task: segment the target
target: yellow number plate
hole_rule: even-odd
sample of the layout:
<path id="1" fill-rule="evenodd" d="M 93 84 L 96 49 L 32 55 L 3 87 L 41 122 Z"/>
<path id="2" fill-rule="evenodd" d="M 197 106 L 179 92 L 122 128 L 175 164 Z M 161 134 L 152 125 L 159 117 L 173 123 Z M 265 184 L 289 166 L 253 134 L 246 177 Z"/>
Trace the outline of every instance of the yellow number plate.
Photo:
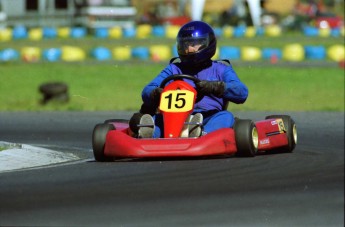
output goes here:
<path id="1" fill-rule="evenodd" d="M 164 92 L 161 96 L 160 109 L 161 111 L 170 112 L 185 112 L 189 111 L 193 108 L 194 98 L 195 94 L 191 91 L 185 90 L 172 90 Z"/>
<path id="2" fill-rule="evenodd" d="M 286 130 L 282 119 L 276 119 L 276 121 L 278 125 L 280 133 L 282 133 L 286 132 Z"/>

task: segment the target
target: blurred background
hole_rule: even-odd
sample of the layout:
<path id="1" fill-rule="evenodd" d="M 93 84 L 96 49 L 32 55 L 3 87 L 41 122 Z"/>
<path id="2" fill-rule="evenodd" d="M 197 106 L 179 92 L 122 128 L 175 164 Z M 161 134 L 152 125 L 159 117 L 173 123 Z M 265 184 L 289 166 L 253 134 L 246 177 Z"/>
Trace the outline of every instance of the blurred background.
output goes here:
<path id="1" fill-rule="evenodd" d="M 51 61 L 78 61 L 88 59 L 105 60 L 118 60 L 147 59 L 157 61 L 166 61 L 177 55 L 176 48 L 170 40 L 175 38 L 180 26 L 191 20 L 202 20 L 212 25 L 220 42 L 215 58 L 244 59 L 240 56 L 249 56 L 248 60 L 260 60 L 264 58 L 273 60 L 283 58 L 287 60 L 297 61 L 307 59 L 329 59 L 339 62 L 343 60 L 344 16 L 344 0 L 285 0 L 285 2 L 274 0 L 142 0 L 0 0 L 0 62 L 16 60 L 33 61 L 42 60 Z M 247 38 L 265 37 L 255 41 L 256 48 L 238 48 L 244 45 L 240 42 L 242 37 Z M 287 41 L 269 40 L 273 37 L 282 37 L 284 33 L 284 37 L 290 34 L 299 34 L 293 39 L 301 41 L 296 44 L 292 39 L 292 46 L 287 46 Z M 321 42 L 316 38 L 307 43 L 305 39 L 310 37 L 333 38 Z M 289 51 L 295 53 L 291 58 Z M 246 43 L 255 43 L 247 39 Z"/>
<path id="2" fill-rule="evenodd" d="M 169 39 L 175 39 L 180 26 L 191 20 L 202 20 L 212 25 L 220 42 L 215 58 L 229 58 L 233 60 L 240 59 L 244 56 L 249 56 L 249 60 L 256 60 L 276 58 L 284 58 L 284 50 L 285 46 L 290 52 L 298 53 L 290 59 L 288 55 L 285 60 L 299 61 L 307 58 L 316 59 L 330 59 L 338 62 L 343 60 L 344 47 L 343 43 L 344 33 L 344 0 L 208 0 L 32 0 L 0 0 L 0 62 L 19 60 L 30 61 L 45 60 L 50 62 L 59 60 L 70 61 L 78 61 L 88 59 L 105 60 L 130 60 L 135 59 L 144 60 L 165 61 L 177 55 L 176 48 Z M 248 38 L 265 37 L 254 41 L 245 39 L 246 44 L 255 42 L 256 48 L 238 49 L 245 44 L 241 42 L 243 37 Z M 301 35 L 290 42 L 293 46 L 287 46 L 288 41 L 269 40 L 273 37 L 287 37 L 296 34 Z M 305 38 L 311 37 L 332 38 L 337 40 L 314 39 L 307 44 Z M 148 47 L 155 44 L 161 44 L 160 46 Z M 295 40 L 301 41 L 296 45 Z"/>
<path id="3" fill-rule="evenodd" d="M 244 25 L 263 25 L 278 24 L 291 29 L 297 29 L 306 24 L 313 24 L 318 27 L 327 26 L 334 28 L 343 26 L 344 6 L 344 0 L 287 0 L 283 2 L 274 0 L 188 0 L 73 0 L 0 0 L 0 19 L 2 27 L 9 26 L 23 25 L 28 27 L 45 26 L 83 26 L 90 28 L 120 26 L 133 26 L 137 24 L 147 23 L 153 25 L 160 25 L 173 24 L 180 25 L 192 19 L 202 19 L 216 26 L 233 25 L 231 26 Z"/>
<path id="4" fill-rule="evenodd" d="M 139 24 L 164 25 L 180 25 L 192 19 L 204 20 L 214 26 L 222 26 L 229 25 L 233 26 L 244 25 L 266 26 L 268 25 L 277 24 L 289 29 L 299 29 L 304 25 L 314 25 L 318 27 L 324 27 L 339 28 L 344 25 L 344 0 L 285 0 L 284 2 L 275 0 L 162 0 L 52 0 L 0 0 L 0 19 L 1 27 L 10 27 L 21 25 L 28 27 L 47 26 L 84 26 L 90 29 L 101 27 L 125 26 L 127 27 Z"/>
<path id="5" fill-rule="evenodd" d="M 344 110 L 344 60 L 345 56 L 344 37 L 344 0 L 170 0 L 0 0 L 0 110 L 107 110 L 111 109 L 132 110 L 140 106 L 140 99 L 134 102 L 134 97 L 140 97 L 141 88 L 154 76 L 158 74 L 171 58 L 177 56 L 176 43 L 176 36 L 181 25 L 191 20 L 202 20 L 212 25 L 217 36 L 218 46 L 214 59 L 230 59 L 241 77 L 255 93 L 247 104 L 237 108 L 251 110 Z M 57 100 L 70 101 L 65 105 L 49 105 L 48 98 L 58 93 L 62 94 Z M 267 80 L 271 91 L 267 93 Z M 280 92 L 283 83 L 285 92 Z M 272 100 L 263 104 L 262 100 Z M 64 95 L 68 91 L 70 95 Z"/>

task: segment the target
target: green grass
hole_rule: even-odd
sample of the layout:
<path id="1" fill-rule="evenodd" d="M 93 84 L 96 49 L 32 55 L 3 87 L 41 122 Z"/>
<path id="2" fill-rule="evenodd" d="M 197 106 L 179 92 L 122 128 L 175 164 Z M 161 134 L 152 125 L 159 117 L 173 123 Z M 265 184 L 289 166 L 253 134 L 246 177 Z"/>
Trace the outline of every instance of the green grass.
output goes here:
<path id="1" fill-rule="evenodd" d="M 248 86 L 250 91 L 248 100 L 242 109 L 249 110 L 275 110 L 308 111 L 344 111 L 344 71 L 338 68 L 299 68 L 277 67 L 262 67 L 251 70 L 247 68 L 238 68 L 237 72 Z"/>
<path id="2" fill-rule="evenodd" d="M 165 64 L 149 64 L 144 62 L 113 64 L 99 63 L 38 63 L 28 64 L 15 62 L 15 63 L 0 64 L 0 111 L 43 111 L 58 110 L 81 111 L 108 110 L 137 110 L 141 103 L 141 91 L 144 85 L 161 71 Z M 249 88 L 249 97 L 246 103 L 242 105 L 230 105 L 229 109 L 236 111 L 246 110 L 279 111 L 344 111 L 344 71 L 336 67 L 315 68 L 311 67 L 252 66 L 246 66 L 234 63 L 234 67 L 242 81 L 246 83 Z M 66 104 L 57 103 L 39 104 L 42 97 L 38 90 L 39 85 L 46 82 L 54 82 L 59 81 L 67 83 L 69 88 L 70 101 Z"/>
<path id="3" fill-rule="evenodd" d="M 16 148 L 22 148 L 22 145 L 21 144 L 7 143 L 0 143 L 0 152 L 6 150 Z"/>

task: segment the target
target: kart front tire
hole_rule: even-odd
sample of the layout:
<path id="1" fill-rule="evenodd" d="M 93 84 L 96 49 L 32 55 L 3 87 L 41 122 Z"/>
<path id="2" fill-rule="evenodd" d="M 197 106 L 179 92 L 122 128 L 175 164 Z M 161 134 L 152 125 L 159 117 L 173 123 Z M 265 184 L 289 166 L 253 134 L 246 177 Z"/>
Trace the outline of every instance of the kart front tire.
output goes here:
<path id="1" fill-rule="evenodd" d="M 106 136 L 108 132 L 115 129 L 115 127 L 111 124 L 97 124 L 94 129 L 93 131 L 92 140 L 93 153 L 96 161 L 103 162 L 110 161 L 114 160 L 110 157 L 108 157 L 104 155 L 104 148 L 106 140 Z"/>
<path id="2" fill-rule="evenodd" d="M 287 145 L 283 147 L 271 150 L 268 152 L 275 152 L 292 153 L 297 143 L 297 128 L 295 123 L 293 119 L 288 115 L 270 115 L 265 118 L 266 119 L 279 119 L 279 118 L 283 120 L 284 125 L 288 139 L 288 145 Z"/>
<path id="3" fill-rule="evenodd" d="M 242 157 L 253 157 L 257 154 L 258 146 L 258 134 L 257 129 L 253 121 L 252 120 L 244 119 L 238 119 L 238 117 L 235 121 L 234 128 L 233 126 L 235 133 L 235 139 L 236 143 L 237 151 L 236 155 Z"/>

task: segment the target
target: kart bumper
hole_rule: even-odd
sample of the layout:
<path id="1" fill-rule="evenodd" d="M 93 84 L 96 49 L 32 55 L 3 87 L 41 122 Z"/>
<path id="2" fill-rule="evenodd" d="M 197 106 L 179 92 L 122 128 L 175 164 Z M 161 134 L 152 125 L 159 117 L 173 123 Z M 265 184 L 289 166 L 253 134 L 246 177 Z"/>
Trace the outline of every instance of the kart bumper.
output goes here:
<path id="1" fill-rule="evenodd" d="M 164 138 L 160 139 L 139 139 L 131 137 L 126 133 L 122 131 L 116 130 L 109 131 L 106 137 L 106 141 L 104 151 L 105 156 L 123 158 L 141 158 L 164 157 L 193 157 L 215 155 L 230 155 L 236 153 L 237 151 L 235 139 L 234 130 L 229 128 L 224 128 L 198 138 L 174 138 L 168 139 Z"/>

